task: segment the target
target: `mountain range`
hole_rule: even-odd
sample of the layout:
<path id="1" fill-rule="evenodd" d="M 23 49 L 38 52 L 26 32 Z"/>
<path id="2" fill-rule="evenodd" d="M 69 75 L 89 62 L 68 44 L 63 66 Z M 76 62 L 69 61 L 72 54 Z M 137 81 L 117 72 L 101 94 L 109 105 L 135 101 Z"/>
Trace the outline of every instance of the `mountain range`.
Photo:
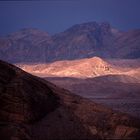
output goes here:
<path id="1" fill-rule="evenodd" d="M 54 35 L 50 35 L 46 32 L 33 28 L 26 28 L 16 32 L 0 38 L 0 122 L 0 138 L 4 140 L 25 140 L 68 139 L 86 139 L 90 140 L 95 139 L 140 139 L 140 69 L 140 31 L 139 29 L 128 31 L 121 31 L 112 27 L 109 23 L 88 22 L 88 23 L 77 24 L 62 32 Z"/>
<path id="2" fill-rule="evenodd" d="M 112 27 L 108 22 L 101 23 L 93 22 L 89 22 L 87 23 L 77 24 L 62 32 L 51 36 L 46 32 L 33 28 L 26 28 L 16 32 L 0 38 L 0 59 L 10 62 L 14 63 L 25 62 L 51 62 L 61 60 L 71 60 L 75 59 L 88 58 L 96 56 L 103 58 L 122 58 L 129 59 L 140 58 L 140 46 L 139 48 L 140 40 L 140 29 L 138 29 L 127 31 L 121 31 Z"/>

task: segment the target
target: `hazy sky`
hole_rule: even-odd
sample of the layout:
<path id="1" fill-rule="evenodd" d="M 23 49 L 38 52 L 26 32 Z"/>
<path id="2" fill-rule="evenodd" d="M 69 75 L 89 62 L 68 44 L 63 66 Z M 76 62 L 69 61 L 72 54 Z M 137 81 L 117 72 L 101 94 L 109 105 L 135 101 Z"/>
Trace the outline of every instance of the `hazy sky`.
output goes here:
<path id="1" fill-rule="evenodd" d="M 95 21 L 99 22 L 106 21 L 110 22 L 114 27 L 124 30 L 132 29 L 136 28 L 140 28 L 140 0 L 49 0 L 43 1 L 39 0 L 41 1 L 0 1 L 0 35 L 5 35 L 11 32 L 17 31 L 18 30 L 22 28 L 34 27 L 37 28 L 47 31 L 51 34 L 52 34 L 63 31 L 64 30 L 75 24 L 85 22 L 91 21 Z"/>

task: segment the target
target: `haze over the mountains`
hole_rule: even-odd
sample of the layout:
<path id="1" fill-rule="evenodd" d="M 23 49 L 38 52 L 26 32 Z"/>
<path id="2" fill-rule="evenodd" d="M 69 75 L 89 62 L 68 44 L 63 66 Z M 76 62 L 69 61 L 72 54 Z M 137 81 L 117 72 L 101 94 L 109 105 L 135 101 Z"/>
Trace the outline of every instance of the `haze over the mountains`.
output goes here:
<path id="1" fill-rule="evenodd" d="M 61 60 L 71 60 L 75 59 L 88 58 L 96 56 L 103 58 L 119 58 L 132 59 L 140 57 L 140 46 L 139 48 L 140 40 L 140 29 L 125 32 L 115 29 L 108 23 L 87 22 L 89 23 L 83 23 L 75 25 L 71 27 L 63 32 L 55 34 L 56 35 L 51 36 L 46 32 L 41 31 L 37 29 L 23 29 L 19 31 L 2 38 L 0 38 L 0 59 L 10 62 L 14 63 L 25 62 L 51 62 Z"/>

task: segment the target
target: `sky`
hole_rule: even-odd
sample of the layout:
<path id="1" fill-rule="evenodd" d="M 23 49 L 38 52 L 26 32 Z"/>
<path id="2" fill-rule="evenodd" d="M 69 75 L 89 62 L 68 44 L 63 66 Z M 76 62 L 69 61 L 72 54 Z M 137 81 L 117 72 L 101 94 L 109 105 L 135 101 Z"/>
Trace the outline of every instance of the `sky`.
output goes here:
<path id="1" fill-rule="evenodd" d="M 0 1 L 0 35 L 6 35 L 13 32 L 20 30 L 18 29 L 27 28 L 37 28 L 41 30 L 47 31 L 49 34 L 53 34 L 64 31 L 66 29 L 75 24 L 94 21 L 101 22 L 109 22 L 112 26 L 121 30 L 128 30 L 140 28 L 140 0 L 52 0 L 40 1 L 42 0 L 35 1 L 31 0 L 33 1 Z"/>

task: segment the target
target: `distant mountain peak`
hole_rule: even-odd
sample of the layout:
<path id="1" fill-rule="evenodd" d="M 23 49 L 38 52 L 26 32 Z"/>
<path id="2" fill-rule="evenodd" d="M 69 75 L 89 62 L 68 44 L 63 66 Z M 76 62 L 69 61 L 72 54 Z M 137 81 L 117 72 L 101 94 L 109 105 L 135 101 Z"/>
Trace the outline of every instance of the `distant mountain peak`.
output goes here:
<path id="1" fill-rule="evenodd" d="M 79 24 L 74 25 L 66 30 L 62 32 L 56 34 L 50 37 L 47 32 L 38 30 L 37 28 L 24 28 L 16 32 L 11 34 L 4 38 L 0 38 L 0 58 L 7 61 L 12 62 L 52 62 L 60 60 L 71 60 L 85 58 L 90 58 L 96 56 L 103 58 L 140 58 L 139 48 L 140 49 L 139 45 L 140 35 L 140 30 L 134 30 L 126 32 L 121 31 L 111 26 L 110 22 L 100 22 L 90 21 L 92 22 L 87 22 Z"/>
<path id="2" fill-rule="evenodd" d="M 12 33 L 7 36 L 10 38 L 19 39 L 25 37 L 26 36 L 30 36 L 28 35 L 33 36 L 44 36 L 48 37 L 49 35 L 47 32 L 39 30 L 40 29 L 34 28 L 23 28 L 18 31 L 13 33 Z"/>
<path id="3" fill-rule="evenodd" d="M 102 22 L 90 21 L 92 22 L 87 22 L 79 24 L 74 25 L 63 32 L 61 33 L 65 33 L 68 34 L 66 33 L 70 34 L 68 33 L 73 34 L 79 34 L 77 35 L 81 34 L 79 35 L 83 34 L 87 34 L 89 35 L 91 34 L 92 36 L 96 36 L 97 38 L 101 35 L 115 35 L 116 32 L 112 32 L 113 28 L 114 29 L 109 22 Z M 117 32 L 117 29 L 116 30 Z"/>

